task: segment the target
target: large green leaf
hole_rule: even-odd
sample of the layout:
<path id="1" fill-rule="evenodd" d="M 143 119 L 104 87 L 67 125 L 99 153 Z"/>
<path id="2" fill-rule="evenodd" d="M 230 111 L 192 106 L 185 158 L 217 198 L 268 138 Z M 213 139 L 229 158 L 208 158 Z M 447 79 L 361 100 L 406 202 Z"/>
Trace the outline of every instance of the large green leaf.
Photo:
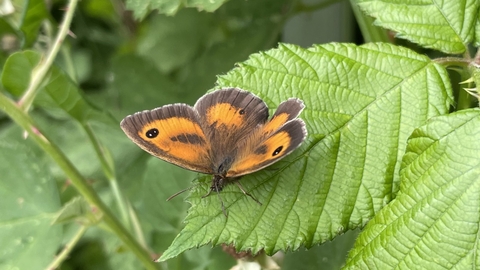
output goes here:
<path id="1" fill-rule="evenodd" d="M 53 260 L 62 240 L 62 226 L 51 224 L 60 205 L 60 201 L 56 184 L 51 176 L 45 163 L 37 158 L 28 148 L 5 137 L 0 144 L 0 196 L 0 242 L 2 246 L 0 254 L 0 269 L 43 269 Z M 15 136 L 21 136 L 20 131 Z"/>
<path id="2" fill-rule="evenodd" d="M 181 7 L 186 7 L 195 8 L 199 10 L 203 10 L 207 11 L 212 12 L 219 8 L 226 0 L 160 0 L 127 0 L 126 4 L 127 8 L 134 12 L 134 16 L 138 19 L 142 19 L 152 10 L 157 9 L 159 13 L 170 15 L 174 15 Z"/>
<path id="3" fill-rule="evenodd" d="M 433 48 L 448 53 L 456 54 L 465 52 L 469 43 L 473 41 L 474 37 L 474 32 L 480 5 L 478 0 L 408 0 L 404 1 L 392 0 L 357 0 L 360 7 L 370 15 L 376 18 L 375 23 L 380 26 L 397 32 L 398 37 L 404 38 L 428 48 Z"/>
<path id="4" fill-rule="evenodd" d="M 396 199 L 379 213 L 368 225 L 358 239 L 354 248 L 350 253 L 346 268 L 353 269 L 471 269 L 479 268 L 477 255 L 479 243 L 478 234 L 480 215 L 480 149 L 478 142 L 480 138 L 480 110 L 473 109 L 435 118 L 414 132 L 410 138 L 401 171 L 401 190 Z"/>
<path id="5" fill-rule="evenodd" d="M 228 219 L 223 215 L 217 195 L 202 198 L 209 188 L 210 177 L 203 179 L 206 183 L 193 190 L 189 200 L 192 206 L 186 219 L 186 226 L 162 256 L 161 260 L 172 258 L 187 249 L 206 244 L 233 243 L 239 251 L 250 249 L 254 252 L 264 249 L 268 255 L 280 250 L 296 249 L 303 245 L 308 248 L 332 238 L 348 230 L 362 226 L 393 198 L 398 190 L 399 178 L 398 173 L 408 137 L 414 129 L 431 117 L 447 113 L 451 99 L 451 91 L 446 71 L 426 57 L 403 48 L 385 44 L 370 44 L 363 46 L 348 44 L 329 44 L 305 49 L 290 45 L 280 45 L 278 49 L 255 55 L 218 80 L 219 86 L 235 86 L 254 92 L 265 100 L 272 110 L 282 101 L 290 97 L 298 97 L 305 102 L 306 108 L 300 117 L 306 121 L 309 136 L 303 146 L 281 161 L 262 171 L 244 177 L 240 180 L 244 188 L 264 204 L 259 205 L 245 195 L 234 185 L 227 186 L 221 194 L 228 212 Z"/>

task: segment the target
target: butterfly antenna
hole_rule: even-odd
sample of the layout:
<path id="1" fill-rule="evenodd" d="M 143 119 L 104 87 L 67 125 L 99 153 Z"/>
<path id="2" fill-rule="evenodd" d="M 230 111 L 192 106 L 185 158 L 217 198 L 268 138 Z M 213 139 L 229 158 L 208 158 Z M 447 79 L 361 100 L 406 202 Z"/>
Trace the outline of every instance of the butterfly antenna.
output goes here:
<path id="1" fill-rule="evenodd" d="M 240 189 L 244 194 L 245 195 L 250 197 L 251 198 L 260 205 L 261 205 L 263 204 L 259 201 L 253 196 L 249 193 L 245 191 L 245 190 L 242 185 L 241 185 L 239 181 L 235 181 L 235 183 Z"/>
<path id="2" fill-rule="evenodd" d="M 181 194 L 194 188 L 195 187 L 196 187 L 201 184 L 199 183 L 196 184 L 191 186 L 185 189 L 179 191 L 172 195 L 168 198 L 167 199 L 166 201 L 168 201 Z M 198 177 L 197 177 L 193 180 L 198 180 Z"/>
<path id="3" fill-rule="evenodd" d="M 195 185 L 194 185 L 187 188 L 179 191 L 169 197 L 168 197 L 166 201 L 168 201 L 181 194 L 185 192 L 190 190 L 198 185 L 199 184 Z"/>

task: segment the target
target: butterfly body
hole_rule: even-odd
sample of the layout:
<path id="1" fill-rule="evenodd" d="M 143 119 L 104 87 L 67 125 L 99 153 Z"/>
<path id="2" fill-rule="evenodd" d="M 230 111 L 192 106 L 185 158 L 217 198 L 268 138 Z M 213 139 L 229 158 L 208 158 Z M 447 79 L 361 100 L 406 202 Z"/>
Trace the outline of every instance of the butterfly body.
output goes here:
<path id="1" fill-rule="evenodd" d="M 148 111 L 142 111 L 126 117 L 121 123 L 121 127 L 130 139 L 146 151 L 155 156 L 166 161 L 190 170 L 213 175 L 211 191 L 220 192 L 226 184 L 244 175 L 257 171 L 274 163 L 296 149 L 306 138 L 307 133 L 303 119 L 297 118 L 304 107 L 303 102 L 295 97 L 281 103 L 270 120 L 267 106 L 264 101 L 252 93 L 236 88 L 225 88 L 208 93 L 199 99 L 193 107 L 185 104 L 176 104 L 168 105 Z"/>

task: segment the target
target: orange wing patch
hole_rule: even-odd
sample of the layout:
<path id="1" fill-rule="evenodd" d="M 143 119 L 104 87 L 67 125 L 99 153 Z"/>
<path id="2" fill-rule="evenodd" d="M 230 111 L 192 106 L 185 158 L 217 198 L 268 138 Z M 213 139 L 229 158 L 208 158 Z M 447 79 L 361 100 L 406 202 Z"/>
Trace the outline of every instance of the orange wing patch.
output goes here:
<path id="1" fill-rule="evenodd" d="M 217 126 L 224 125 L 228 128 L 238 128 L 245 125 L 244 113 L 242 113 L 242 109 L 237 108 L 227 103 L 216 104 L 208 108 L 206 114 L 206 119 L 209 125 L 215 125 Z"/>
<path id="2" fill-rule="evenodd" d="M 274 115 L 274 116 L 265 126 L 263 130 L 263 131 L 265 135 L 270 134 L 275 131 L 282 127 L 289 119 L 289 115 L 286 113 L 282 113 L 278 115 Z"/>
<path id="3" fill-rule="evenodd" d="M 166 154 L 178 159 L 193 163 L 198 163 L 207 155 L 210 147 L 207 142 L 205 135 L 198 124 L 186 118 L 174 117 L 160 120 L 155 120 L 145 125 L 137 134 L 144 140 L 153 144 Z"/>
<path id="4" fill-rule="evenodd" d="M 281 158 L 287 154 L 291 144 L 292 139 L 288 131 L 279 131 L 271 136 L 260 145 L 254 143 L 258 143 L 258 141 L 253 140 L 247 143 L 246 148 L 247 150 L 242 151 L 244 155 L 238 157 L 237 161 L 235 162 L 227 173 L 226 177 L 234 177 L 244 175 L 261 169 L 271 164 L 275 161 Z"/>

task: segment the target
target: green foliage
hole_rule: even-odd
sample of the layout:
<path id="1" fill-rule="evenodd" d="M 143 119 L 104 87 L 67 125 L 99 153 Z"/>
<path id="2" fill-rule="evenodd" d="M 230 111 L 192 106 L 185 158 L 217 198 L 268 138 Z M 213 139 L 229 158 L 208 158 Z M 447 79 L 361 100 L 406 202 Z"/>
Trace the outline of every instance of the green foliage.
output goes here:
<path id="1" fill-rule="evenodd" d="M 407 39 L 428 48 L 432 48 L 446 53 L 455 54 L 463 53 L 467 49 L 467 45 L 474 40 L 478 42 L 478 35 L 475 37 L 474 29 L 478 23 L 478 12 L 480 7 L 480 3 L 475 0 L 441 1 L 427 0 L 423 1 L 415 0 L 410 0 L 399 2 L 395 0 L 380 1 L 372 0 L 358 0 L 359 6 L 363 8 L 368 14 L 376 18 L 375 23 L 380 26 L 397 32 L 398 37 Z"/>
<path id="2" fill-rule="evenodd" d="M 0 170 L 2 174 L 0 184 L 1 205 L 0 210 L 0 237 L 3 247 L 0 256 L 0 264 L 2 269 L 34 269 L 39 265 L 47 265 L 55 255 L 62 240 L 62 226 L 50 226 L 55 217 L 55 212 L 61 207 L 59 193 L 44 161 L 36 159 L 33 151 L 17 142 L 5 141 L 0 142 Z"/>
<path id="3" fill-rule="evenodd" d="M 250 193 L 264 203 L 261 207 L 245 196 L 233 185 L 225 189 L 222 197 L 230 213 L 227 220 L 222 214 L 218 200 L 215 196 L 202 198 L 209 185 L 204 185 L 188 199 L 192 206 L 186 219 L 187 225 L 171 246 L 163 255 L 162 259 L 168 259 L 187 249 L 206 243 L 233 243 L 240 251 L 246 247 L 256 253 L 262 249 L 268 254 L 291 248 L 295 250 L 302 246 L 310 247 L 314 244 L 324 242 L 347 230 L 362 226 L 391 199 L 398 189 L 398 172 L 408 136 L 414 129 L 431 117 L 447 113 L 451 100 L 447 72 L 429 59 L 402 48 L 384 44 L 370 44 L 360 47 L 349 44 L 331 44 L 307 49 L 287 45 L 256 55 L 219 79 L 220 86 L 234 86 L 254 91 L 272 105 L 293 96 L 304 100 L 306 108 L 303 114 L 311 139 L 294 153 L 266 170 L 241 178 L 242 182 Z M 350 74 L 356 65 L 363 67 L 354 74 Z M 428 75 L 431 85 L 424 82 Z M 419 92 L 413 85 L 422 86 Z"/>
<path id="4" fill-rule="evenodd" d="M 216 0 L 191 0 L 181 1 L 177 0 L 167 1 L 153 1 L 131 0 L 127 0 L 127 8 L 133 10 L 136 18 L 140 19 L 145 17 L 150 10 L 158 9 L 158 12 L 163 13 L 168 15 L 172 15 L 176 13 L 180 8 L 185 7 L 197 8 L 199 11 L 203 10 L 212 12 L 219 8 L 226 1 Z"/>
<path id="5" fill-rule="evenodd" d="M 42 89 L 37 98 L 36 103 L 53 114 L 57 114 L 57 117 L 61 117 L 62 114 L 67 114 L 72 118 L 84 124 L 87 120 L 100 117 L 95 115 L 101 113 L 87 103 L 88 102 L 83 98 L 79 88 L 74 82 L 58 68 L 54 66 L 47 75 L 47 79 L 43 82 Z M 29 84 L 29 78 L 33 71 L 40 61 L 41 57 L 38 52 L 30 51 L 24 51 L 12 54 L 5 63 L 1 78 L 4 88 L 16 96 L 20 96 Z"/>
<path id="6" fill-rule="evenodd" d="M 420 1 L 366 0 L 350 1 L 374 19 L 376 25 L 395 32 L 395 36 L 416 44 L 398 40 L 358 45 L 347 43 L 314 44 L 308 48 L 278 42 L 286 22 L 301 11 L 316 9 L 293 0 L 231 1 L 192 0 L 126 1 L 127 13 L 113 0 L 85 0 L 80 3 L 53 1 L 53 7 L 47 7 L 44 1 L 16 1 L 11 11 L 4 4 L 0 24 L 3 44 L 1 48 L 0 127 L 0 241 L 4 247 L 0 253 L 0 269 L 227 269 L 250 260 L 266 269 L 279 265 L 284 269 L 391 269 L 474 268 L 479 222 L 478 150 L 479 112 L 472 96 L 478 98 L 475 82 L 479 82 L 478 53 L 471 59 L 470 54 L 479 44 L 480 2 L 471 0 Z M 127 139 L 119 127 L 120 120 L 128 114 L 176 102 L 192 104 L 207 91 L 224 87 L 237 87 L 253 92 L 264 100 L 272 113 L 281 102 L 291 97 L 301 98 L 307 106 L 300 116 L 307 124 L 308 137 L 301 147 L 284 159 L 265 169 L 240 178 L 242 186 L 263 204 L 257 204 L 235 185 L 227 185 L 220 195 L 229 215 L 225 218 L 218 195 L 203 196 L 210 190 L 211 176 L 199 175 L 151 157 Z M 224 243 L 237 252 L 248 251 L 259 256 L 237 261 L 221 249 Z M 388 37 L 360 18 L 365 38 Z M 187 188 L 192 188 L 167 203 L 168 196 Z M 432 49 L 451 55 L 441 58 Z M 459 76 L 467 93 L 456 84 Z"/>
<path id="7" fill-rule="evenodd" d="M 422 127 L 415 130 L 409 140 L 407 150 L 403 160 L 401 172 L 401 189 L 396 199 L 382 210 L 369 223 L 357 241 L 355 247 L 350 253 L 346 268 L 352 269 L 377 267 L 384 268 L 394 265 L 400 268 L 411 269 L 415 268 L 430 269 L 467 269 L 477 264 L 473 255 L 476 250 L 480 207 L 478 203 L 480 186 L 478 182 L 479 164 L 477 141 L 480 134 L 480 111 L 476 108 L 434 118 Z M 427 258 L 421 254 L 428 254 Z"/>

